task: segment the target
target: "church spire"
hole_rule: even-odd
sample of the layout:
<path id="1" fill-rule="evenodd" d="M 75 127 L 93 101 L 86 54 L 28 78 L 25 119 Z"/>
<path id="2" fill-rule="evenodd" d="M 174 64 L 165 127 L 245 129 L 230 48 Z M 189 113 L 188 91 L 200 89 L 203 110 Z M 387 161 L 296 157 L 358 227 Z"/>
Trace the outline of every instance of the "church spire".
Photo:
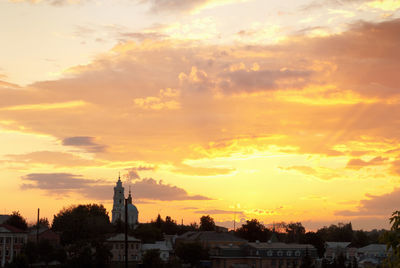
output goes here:
<path id="1" fill-rule="evenodd" d="M 128 204 L 132 204 L 131 188 L 129 185 L 129 194 L 127 200 L 128 198 Z"/>

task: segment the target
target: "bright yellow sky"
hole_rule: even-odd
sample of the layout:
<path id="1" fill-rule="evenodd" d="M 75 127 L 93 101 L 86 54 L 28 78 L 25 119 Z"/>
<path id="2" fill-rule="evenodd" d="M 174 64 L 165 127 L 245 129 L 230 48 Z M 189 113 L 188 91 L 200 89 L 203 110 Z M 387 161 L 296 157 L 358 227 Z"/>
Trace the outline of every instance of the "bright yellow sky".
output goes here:
<path id="1" fill-rule="evenodd" d="M 400 202 L 399 178 L 400 174 L 400 76 L 400 5 L 398 1 L 348 1 L 185 0 L 97 0 L 25 1 L 0 1 L 2 42 L 0 54 L 0 214 L 19 211 L 33 222 L 37 207 L 49 218 L 65 206 L 90 202 L 103 203 L 110 211 L 114 185 L 120 172 L 126 189 L 131 186 L 140 221 L 146 222 L 160 214 L 187 223 L 197 221 L 203 215 L 209 214 L 221 225 L 232 227 L 235 210 L 237 221 L 256 218 L 266 224 L 283 221 L 300 221 L 310 230 L 332 223 L 351 221 L 356 228 L 370 229 L 388 227 L 388 218 Z"/>

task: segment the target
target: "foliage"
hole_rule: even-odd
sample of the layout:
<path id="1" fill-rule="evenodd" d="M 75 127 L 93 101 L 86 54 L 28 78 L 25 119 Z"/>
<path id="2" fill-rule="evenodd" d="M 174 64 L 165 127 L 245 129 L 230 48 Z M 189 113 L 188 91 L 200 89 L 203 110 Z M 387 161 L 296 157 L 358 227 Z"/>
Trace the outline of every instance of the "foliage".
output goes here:
<path id="1" fill-rule="evenodd" d="M 301 240 L 301 243 L 307 244 L 311 244 L 312 245 L 317 249 L 317 253 L 320 258 L 322 258 L 324 254 L 325 250 L 325 242 L 322 238 L 318 232 L 307 232 L 303 237 Z"/>
<path id="2" fill-rule="evenodd" d="M 214 219 L 208 215 L 206 216 L 202 216 L 200 219 L 200 225 L 199 230 L 202 231 L 214 231 L 216 226 L 215 225 Z"/>
<path id="3" fill-rule="evenodd" d="M 292 223 L 294 222 L 287 224 L 285 229 L 286 233 L 286 242 L 289 243 L 300 243 L 303 238 L 305 234 L 305 229 L 300 222 L 298 222 Z"/>
<path id="4" fill-rule="evenodd" d="M 69 246 L 68 250 L 71 256 L 64 265 L 64 267 L 73 268 L 102 268 L 109 267 L 109 262 L 111 255 L 110 249 L 105 246 L 101 243 L 95 242 L 93 243 L 80 242 Z"/>
<path id="5" fill-rule="evenodd" d="M 236 234 L 240 237 L 250 241 L 251 242 L 255 242 L 253 241 L 259 240 L 264 242 L 267 241 L 271 233 L 272 232 L 268 229 L 256 219 L 252 219 L 251 221 L 247 220 L 246 223 L 236 230 Z"/>
<path id="6" fill-rule="evenodd" d="M 152 250 L 147 250 L 143 256 L 143 260 L 142 258 L 143 263 L 143 267 L 148 268 L 158 268 L 163 266 L 163 262 L 161 258 L 160 257 L 160 251 L 157 249 L 150 249 Z"/>
<path id="7" fill-rule="evenodd" d="M 112 226 L 107 212 L 103 205 L 91 204 L 83 205 L 74 206 L 61 210 L 58 214 L 54 216 L 53 224 L 52 226 L 53 230 L 61 232 L 61 242 L 64 244 L 68 244 L 77 242 L 81 240 L 86 240 L 93 241 L 91 240 L 101 239 L 104 235 L 112 230 Z"/>
<path id="8" fill-rule="evenodd" d="M 153 243 L 158 240 L 161 240 L 163 237 L 160 229 L 159 229 L 154 225 L 150 223 L 142 223 L 144 224 L 139 224 L 138 226 L 132 233 L 135 237 L 141 239 L 143 244 L 144 243 Z"/>
<path id="9" fill-rule="evenodd" d="M 313 263 L 313 261 L 311 257 L 307 248 L 306 249 L 305 255 L 302 258 L 300 268 L 313 268 L 315 267 Z"/>
<path id="10" fill-rule="evenodd" d="M 10 216 L 4 223 L 5 224 L 9 225 L 22 230 L 24 231 L 27 230 L 28 226 L 26 219 L 20 215 L 19 211 L 14 211 Z"/>
<path id="11" fill-rule="evenodd" d="M 345 224 L 340 222 L 337 226 L 333 224 L 328 227 L 324 227 L 318 230 L 317 233 L 321 236 L 324 241 L 348 242 L 350 242 L 353 240 L 353 233 L 352 224 L 350 223 Z"/>
<path id="12" fill-rule="evenodd" d="M 175 249 L 175 252 L 178 257 L 186 263 L 188 263 L 192 265 L 192 266 L 196 266 L 199 262 L 201 260 L 209 259 L 208 258 L 208 251 L 201 246 L 201 244 L 197 243 L 178 243 Z"/>
<path id="13" fill-rule="evenodd" d="M 382 236 L 381 241 L 385 243 L 387 247 L 388 254 L 388 258 L 385 261 L 385 265 L 388 267 L 399 267 L 400 265 L 400 211 L 396 211 L 392 213 L 392 217 L 390 218 L 391 228 L 390 230 L 385 232 Z"/>

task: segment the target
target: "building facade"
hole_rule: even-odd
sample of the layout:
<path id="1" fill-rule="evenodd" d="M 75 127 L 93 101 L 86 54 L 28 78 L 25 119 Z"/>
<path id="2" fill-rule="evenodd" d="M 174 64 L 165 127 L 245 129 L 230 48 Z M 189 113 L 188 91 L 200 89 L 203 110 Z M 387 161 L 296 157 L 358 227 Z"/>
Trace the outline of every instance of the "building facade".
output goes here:
<path id="1" fill-rule="evenodd" d="M 125 235 L 121 233 L 107 239 L 106 243 L 110 249 L 112 255 L 111 260 L 113 262 L 123 262 L 125 259 Z M 128 236 L 128 261 L 131 262 L 139 262 L 141 259 L 141 241 L 132 236 Z"/>
<path id="2" fill-rule="evenodd" d="M 12 262 L 15 256 L 19 255 L 22 249 L 23 245 L 27 242 L 27 238 L 28 234 L 27 233 L 12 226 L 4 224 L 0 224 L 0 267 L 4 267 L 6 263 Z"/>

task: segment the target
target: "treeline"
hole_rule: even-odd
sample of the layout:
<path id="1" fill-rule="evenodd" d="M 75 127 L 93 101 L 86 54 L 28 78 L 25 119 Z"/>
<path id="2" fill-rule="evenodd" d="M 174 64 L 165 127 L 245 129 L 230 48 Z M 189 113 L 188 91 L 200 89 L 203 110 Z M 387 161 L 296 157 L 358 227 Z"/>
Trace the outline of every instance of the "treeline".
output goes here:
<path id="1" fill-rule="evenodd" d="M 55 215 L 51 227 L 48 220 L 44 218 L 39 221 L 39 225 L 47 227 L 60 234 L 62 247 L 56 248 L 44 241 L 38 244 L 28 243 L 25 247 L 23 255 L 16 259 L 15 263 L 19 262 L 17 267 L 25 267 L 23 263 L 31 264 L 40 261 L 47 263 L 51 260 L 56 260 L 65 263 L 65 267 L 106 267 L 111 252 L 103 245 L 109 234 L 125 232 L 125 224 L 121 221 L 112 224 L 106 210 L 103 205 L 91 204 L 73 206 L 64 209 Z M 321 258 L 325 252 L 324 243 L 328 241 L 345 242 L 351 242 L 352 247 L 362 247 L 372 243 L 379 243 L 379 238 L 384 230 L 365 231 L 361 230 L 353 230 L 351 223 L 341 223 L 321 228 L 315 232 L 306 230 L 300 222 L 278 223 L 268 227 L 261 223 L 256 218 L 248 221 L 231 233 L 251 242 L 259 241 L 264 242 L 270 241 L 277 242 L 311 244 L 315 246 Z M 213 218 L 208 215 L 201 217 L 199 224 L 194 223 L 187 225 L 179 224 L 169 216 L 163 218 L 159 215 L 149 223 L 140 223 L 134 228 L 129 228 L 127 233 L 140 239 L 144 243 L 151 243 L 164 239 L 164 235 L 179 235 L 189 231 L 217 231 L 221 230 L 215 223 Z M 26 221 L 18 212 L 14 212 L 5 223 L 26 231 L 29 227 Z M 191 254 L 182 251 L 182 258 Z M 192 253 L 198 250 L 202 253 L 201 249 L 191 249 Z M 65 258 L 67 251 L 69 258 Z"/>
<path id="2" fill-rule="evenodd" d="M 380 237 L 386 230 L 375 230 L 369 231 L 357 230 L 353 230 L 351 223 L 345 223 L 333 224 L 328 227 L 319 228 L 316 232 L 310 231 L 307 232 L 300 222 L 284 223 L 284 222 L 275 224 L 271 227 L 266 227 L 256 219 L 248 220 L 248 221 L 235 231 L 236 235 L 252 242 L 258 240 L 262 242 L 265 242 L 269 240 L 290 243 L 311 244 L 315 246 L 320 257 L 323 256 L 325 248 L 324 246 L 325 242 L 351 242 L 350 246 L 355 247 L 362 247 L 374 243 L 380 243 Z"/>

